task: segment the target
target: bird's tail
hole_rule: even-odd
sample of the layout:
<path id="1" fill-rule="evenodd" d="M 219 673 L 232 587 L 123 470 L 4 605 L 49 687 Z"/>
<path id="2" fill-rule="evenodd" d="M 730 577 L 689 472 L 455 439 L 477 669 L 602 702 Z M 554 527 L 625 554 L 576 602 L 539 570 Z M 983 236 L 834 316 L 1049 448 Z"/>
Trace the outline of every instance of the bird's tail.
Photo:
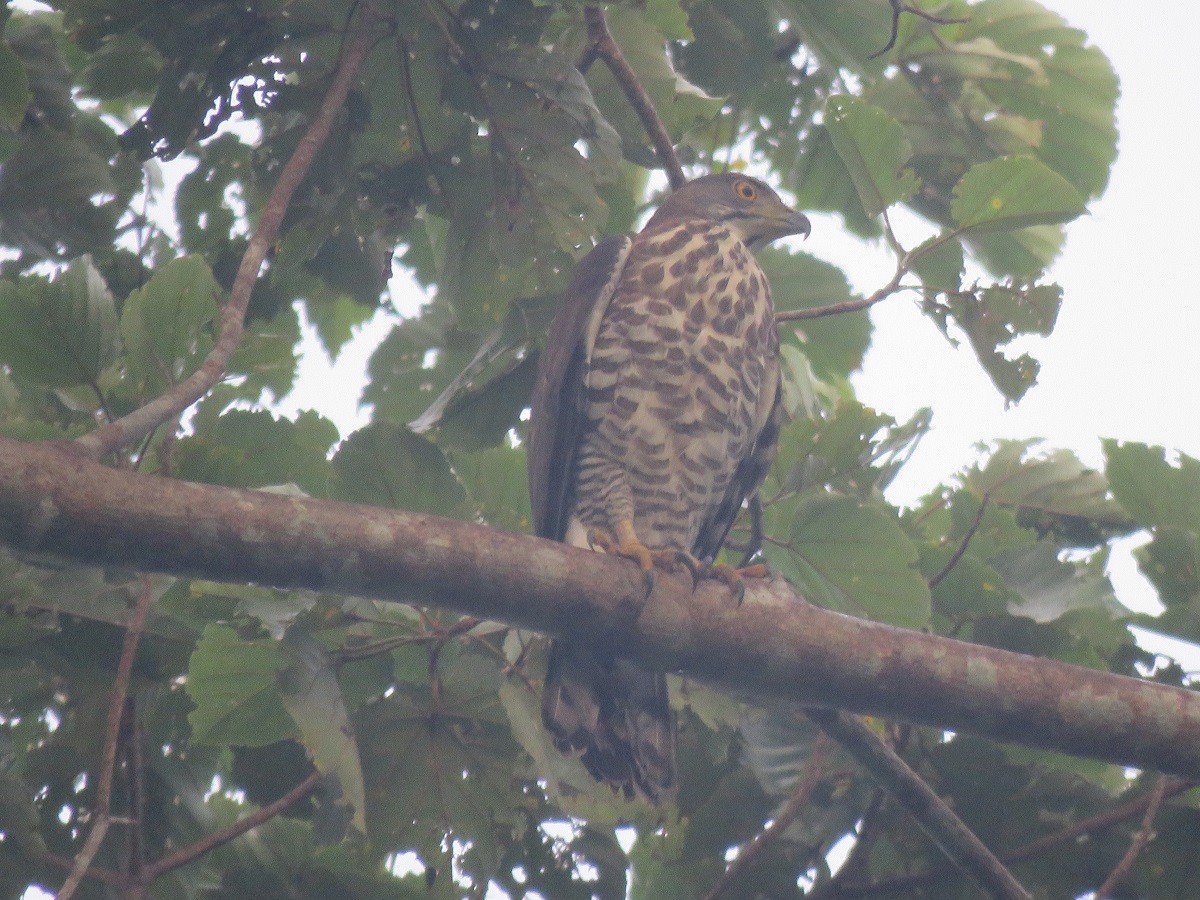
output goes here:
<path id="1" fill-rule="evenodd" d="M 590 648 L 558 640 L 552 644 L 542 700 L 542 718 L 559 752 L 579 756 L 590 775 L 630 799 L 636 794 L 656 804 L 675 791 L 675 725 L 664 674 L 644 670 L 624 660 L 598 657 Z"/>

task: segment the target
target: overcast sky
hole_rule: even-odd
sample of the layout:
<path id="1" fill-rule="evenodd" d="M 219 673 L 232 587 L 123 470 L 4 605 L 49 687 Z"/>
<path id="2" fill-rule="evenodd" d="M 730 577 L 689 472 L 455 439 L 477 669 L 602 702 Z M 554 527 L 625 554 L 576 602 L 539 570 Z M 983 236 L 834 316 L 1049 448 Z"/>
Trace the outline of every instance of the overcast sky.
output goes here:
<path id="1" fill-rule="evenodd" d="M 1200 133 L 1200 96 L 1194 87 L 1194 5 L 1177 0 L 1156 4 L 1151 12 L 1111 0 L 1042 0 L 1109 55 L 1123 89 L 1118 109 L 1119 153 L 1106 194 L 1090 207 L 1090 216 L 1070 224 L 1065 250 L 1049 276 L 1064 287 L 1063 309 L 1052 337 L 1023 343 L 1043 364 L 1038 383 L 1017 406 L 1008 409 L 968 349 L 953 350 L 907 295 L 896 296 L 874 308 L 875 336 L 863 371 L 854 381 L 862 401 L 902 419 L 924 405 L 934 409 L 934 428 L 890 492 L 891 500 L 906 506 L 975 459 L 974 443 L 995 438 L 1045 437 L 1047 446 L 1072 448 L 1088 465 L 1101 466 L 1100 437 L 1145 441 L 1200 456 L 1200 404 L 1195 343 L 1200 331 L 1200 304 L 1194 274 L 1198 254 L 1194 219 L 1200 198 L 1194 155 Z M 345 434 L 365 420 L 353 407 L 366 357 L 387 328 L 378 322 L 341 355 L 333 372 L 312 346 L 292 406 L 315 407 L 334 419 Z M 858 291 L 869 292 L 888 281 L 893 263 L 885 250 L 869 251 L 841 236 L 836 217 L 820 217 L 804 249 L 844 266 Z M 1112 573 L 1123 601 L 1142 607 L 1151 602 L 1127 558 L 1118 558 Z M 397 306 L 410 308 L 415 296 L 396 279 Z"/>

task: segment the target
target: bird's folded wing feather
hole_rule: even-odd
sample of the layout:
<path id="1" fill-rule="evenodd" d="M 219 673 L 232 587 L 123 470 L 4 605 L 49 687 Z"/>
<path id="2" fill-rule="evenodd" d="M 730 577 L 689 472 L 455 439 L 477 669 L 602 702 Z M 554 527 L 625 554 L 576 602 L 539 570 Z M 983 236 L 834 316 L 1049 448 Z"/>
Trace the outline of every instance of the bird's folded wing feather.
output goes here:
<path id="1" fill-rule="evenodd" d="M 569 495 L 581 424 L 581 399 L 587 364 L 599 321 L 618 284 L 632 241 L 622 234 L 604 239 L 578 264 L 550 329 L 542 355 L 532 400 L 531 426 L 526 446 L 531 505 L 535 534 L 560 541 L 566 533 L 570 499 Z"/>

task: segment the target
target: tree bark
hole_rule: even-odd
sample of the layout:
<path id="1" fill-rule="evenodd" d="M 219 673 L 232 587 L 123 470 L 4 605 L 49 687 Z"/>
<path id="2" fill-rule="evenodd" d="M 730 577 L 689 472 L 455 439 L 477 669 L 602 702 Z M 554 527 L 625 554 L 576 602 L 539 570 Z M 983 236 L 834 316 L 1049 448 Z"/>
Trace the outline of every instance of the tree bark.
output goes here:
<path id="1" fill-rule="evenodd" d="M 469 523 L 372 507 L 176 481 L 107 468 L 62 445 L 28 444 L 0 438 L 0 541 L 27 558 L 46 555 L 82 563 L 217 580 L 358 595 L 448 608 L 576 640 L 609 643 L 642 664 L 695 677 L 739 693 L 783 697 L 806 705 L 843 709 L 1035 746 L 1200 779 L 1200 693 L 861 620 L 810 606 L 782 580 L 750 581 L 741 607 L 723 584 L 705 580 L 693 591 L 688 577 L 660 574 L 648 598 L 639 568 L 627 561 Z"/>

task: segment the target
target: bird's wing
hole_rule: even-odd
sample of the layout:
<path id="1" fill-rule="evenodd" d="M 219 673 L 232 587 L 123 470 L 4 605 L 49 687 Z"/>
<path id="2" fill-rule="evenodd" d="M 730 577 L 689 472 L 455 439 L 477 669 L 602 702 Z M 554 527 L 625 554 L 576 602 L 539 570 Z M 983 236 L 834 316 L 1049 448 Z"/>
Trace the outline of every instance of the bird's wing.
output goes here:
<path id="1" fill-rule="evenodd" d="M 773 402 L 765 421 L 746 456 L 740 461 L 720 503 L 702 526 L 693 549 L 694 555 L 701 560 L 714 558 L 720 550 L 736 520 L 743 502 L 760 487 L 775 459 L 779 434 L 783 421 L 782 386 L 781 382 L 775 387 Z"/>
<path id="2" fill-rule="evenodd" d="M 531 423 L 527 444 L 528 479 L 535 534 L 560 540 L 565 536 L 571 499 L 569 495 L 579 439 L 582 394 L 588 363 L 601 319 L 618 283 L 632 243 L 628 236 L 612 236 L 600 242 L 577 266 L 552 323 L 541 358 L 532 400 Z"/>

